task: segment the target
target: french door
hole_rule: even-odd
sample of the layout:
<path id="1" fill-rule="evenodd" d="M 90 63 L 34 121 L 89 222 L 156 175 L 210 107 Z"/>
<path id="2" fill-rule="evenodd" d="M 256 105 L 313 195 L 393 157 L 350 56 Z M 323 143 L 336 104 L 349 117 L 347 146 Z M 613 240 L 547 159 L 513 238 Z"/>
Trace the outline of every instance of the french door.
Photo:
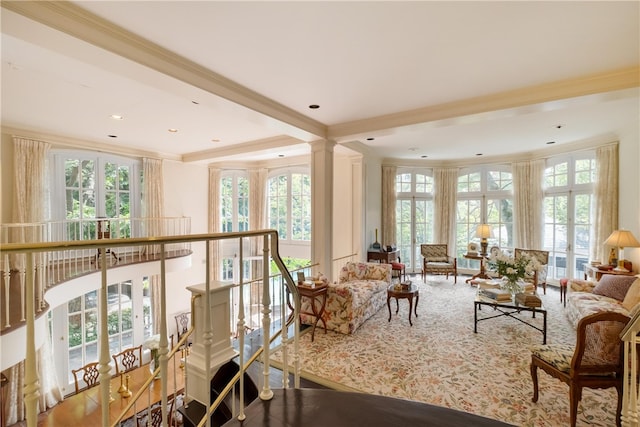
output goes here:
<path id="1" fill-rule="evenodd" d="M 583 275 L 583 267 L 588 261 L 589 255 L 591 220 L 591 210 L 593 198 L 592 194 L 588 192 L 578 192 L 570 191 L 556 194 L 548 194 L 545 198 L 544 208 L 545 212 L 544 248 L 549 251 L 548 279 L 559 279 L 564 277 L 579 278 Z"/>
<path id="2" fill-rule="evenodd" d="M 432 199 L 411 197 L 409 198 L 399 198 L 396 203 L 396 224 L 397 228 L 396 233 L 397 244 L 402 262 L 406 265 L 406 271 L 413 273 L 421 271 L 421 263 L 420 244 L 432 242 L 433 206 Z"/>

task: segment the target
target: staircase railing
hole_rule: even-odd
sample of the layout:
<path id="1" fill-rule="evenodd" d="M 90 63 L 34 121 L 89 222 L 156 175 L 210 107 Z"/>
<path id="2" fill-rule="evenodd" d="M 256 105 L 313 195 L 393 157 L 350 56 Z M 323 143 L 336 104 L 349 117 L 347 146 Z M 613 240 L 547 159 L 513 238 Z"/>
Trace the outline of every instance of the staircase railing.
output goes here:
<path id="1" fill-rule="evenodd" d="M 24 284 L 26 347 L 24 390 L 27 426 L 37 426 L 38 377 L 36 363 L 36 339 L 35 322 L 41 302 L 45 295 L 35 297 L 41 290 L 38 284 L 40 275 L 37 266 L 41 259 L 61 259 L 63 253 L 95 253 L 96 260 L 105 260 L 108 251 L 130 248 L 135 252 L 141 252 L 144 248 L 155 247 L 154 255 L 159 258 L 160 296 L 160 365 L 163 413 L 163 425 L 167 425 L 167 401 L 168 347 L 166 303 L 167 299 L 166 278 L 166 266 L 168 249 L 181 245 L 205 244 L 206 250 L 205 266 L 202 280 L 205 284 L 205 298 L 208 297 L 213 271 L 218 268 L 217 245 L 224 240 L 249 238 L 262 239 L 263 252 L 262 256 L 263 278 L 268 278 L 272 260 L 282 275 L 282 284 L 293 297 L 294 307 L 293 318 L 296 324 L 293 340 L 294 356 L 298 353 L 299 309 L 300 296 L 297 288 L 278 251 L 278 236 L 276 230 L 258 230 L 238 233 L 224 233 L 117 239 L 112 238 L 77 241 L 0 243 L 0 252 L 9 259 L 22 259 L 24 263 Z M 109 388 L 111 372 L 107 323 L 107 271 L 118 265 L 111 262 L 97 262 L 101 276 L 99 313 L 100 325 L 99 361 L 100 383 L 100 398 L 102 402 L 109 402 L 112 393 Z M 268 400 L 273 396 L 269 383 L 271 326 L 274 321 L 271 316 L 272 299 L 268 279 L 261 283 L 262 297 L 262 328 L 263 342 L 261 351 L 263 356 L 264 372 L 263 387 L 259 395 L 261 399 Z M 239 309 L 237 316 L 239 349 L 240 371 L 244 373 L 244 307 L 241 290 Z M 284 310 L 280 310 L 281 338 L 284 347 L 290 342 L 284 316 Z M 213 327 L 231 330 L 229 325 L 213 325 L 210 318 L 203 326 L 205 335 L 211 335 Z M 102 406 L 102 425 L 111 425 L 108 403 Z M 212 349 L 210 344 L 205 346 L 205 360 L 209 360 Z M 299 386 L 298 366 L 294 364 L 295 384 Z M 238 285 L 242 289 L 245 283 L 241 272 Z M 238 413 L 241 418 L 245 412 L 242 401 Z M 287 362 L 283 376 L 288 379 Z M 284 292 L 281 292 L 281 307 L 284 302 Z M 241 249 L 240 256 L 241 266 L 244 256 Z M 243 384 L 241 374 L 240 379 L 241 396 Z M 207 417 L 205 424 L 209 425 L 211 420 Z M 287 354 L 286 347 L 282 353 Z"/>

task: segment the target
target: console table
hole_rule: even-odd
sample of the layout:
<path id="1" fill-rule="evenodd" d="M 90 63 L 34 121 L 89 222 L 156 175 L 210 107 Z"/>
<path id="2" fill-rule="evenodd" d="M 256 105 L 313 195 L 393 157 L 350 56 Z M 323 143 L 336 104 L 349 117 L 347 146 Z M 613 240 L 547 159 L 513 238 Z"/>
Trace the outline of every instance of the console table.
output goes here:
<path id="1" fill-rule="evenodd" d="M 584 265 L 584 279 L 594 278 L 598 282 L 603 275 L 608 274 L 629 276 L 633 276 L 637 274 L 632 271 L 627 272 L 623 272 L 614 270 L 602 270 L 595 266 L 588 265 Z"/>
<path id="2" fill-rule="evenodd" d="M 367 254 L 367 261 L 376 261 L 389 264 L 397 260 L 399 254 L 399 250 L 392 251 L 388 252 L 381 250 L 372 250 L 370 249 Z"/>

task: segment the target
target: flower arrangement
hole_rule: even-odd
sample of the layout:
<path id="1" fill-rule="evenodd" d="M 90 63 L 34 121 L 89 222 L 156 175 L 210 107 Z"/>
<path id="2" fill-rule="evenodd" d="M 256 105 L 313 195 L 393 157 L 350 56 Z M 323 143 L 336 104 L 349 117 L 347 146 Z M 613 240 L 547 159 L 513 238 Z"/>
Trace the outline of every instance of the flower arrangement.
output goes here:
<path id="1" fill-rule="evenodd" d="M 151 336 L 144 341 L 144 347 L 150 350 L 158 350 L 160 347 L 160 336 L 161 335 L 157 334 Z"/>
<path id="2" fill-rule="evenodd" d="M 541 265 L 537 259 L 524 254 L 517 258 L 517 259 L 507 254 L 501 252 L 496 254 L 492 254 L 488 263 L 488 269 L 497 273 L 499 277 L 506 279 L 503 285 L 503 289 L 510 291 L 511 293 L 515 293 L 521 290 L 521 286 L 517 282 L 526 276 L 530 276 L 540 269 Z"/>
<path id="3" fill-rule="evenodd" d="M 143 346 L 150 350 L 150 359 L 149 368 L 152 374 L 154 373 L 159 366 L 159 357 L 160 339 L 160 335 L 156 334 L 151 336 L 144 341 Z M 154 378 L 159 378 L 159 373 Z"/>

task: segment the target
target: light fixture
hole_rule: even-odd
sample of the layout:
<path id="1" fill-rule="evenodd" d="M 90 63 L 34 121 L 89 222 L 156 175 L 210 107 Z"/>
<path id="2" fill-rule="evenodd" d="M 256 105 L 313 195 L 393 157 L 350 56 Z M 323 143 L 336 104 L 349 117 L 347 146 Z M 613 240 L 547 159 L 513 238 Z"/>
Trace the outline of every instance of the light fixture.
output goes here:
<path id="1" fill-rule="evenodd" d="M 479 237 L 481 240 L 481 255 L 486 255 L 487 253 L 488 242 L 488 238 L 492 237 L 492 232 L 491 227 L 487 224 L 482 224 L 477 227 L 476 232 L 476 237 Z"/>
<path id="2" fill-rule="evenodd" d="M 613 270 L 623 272 L 627 272 L 630 271 L 625 268 L 624 251 L 624 247 L 640 247 L 640 243 L 633 235 L 630 231 L 626 230 L 616 230 L 605 240 L 604 244 L 609 246 L 618 247 L 619 249 L 618 266 Z"/>

